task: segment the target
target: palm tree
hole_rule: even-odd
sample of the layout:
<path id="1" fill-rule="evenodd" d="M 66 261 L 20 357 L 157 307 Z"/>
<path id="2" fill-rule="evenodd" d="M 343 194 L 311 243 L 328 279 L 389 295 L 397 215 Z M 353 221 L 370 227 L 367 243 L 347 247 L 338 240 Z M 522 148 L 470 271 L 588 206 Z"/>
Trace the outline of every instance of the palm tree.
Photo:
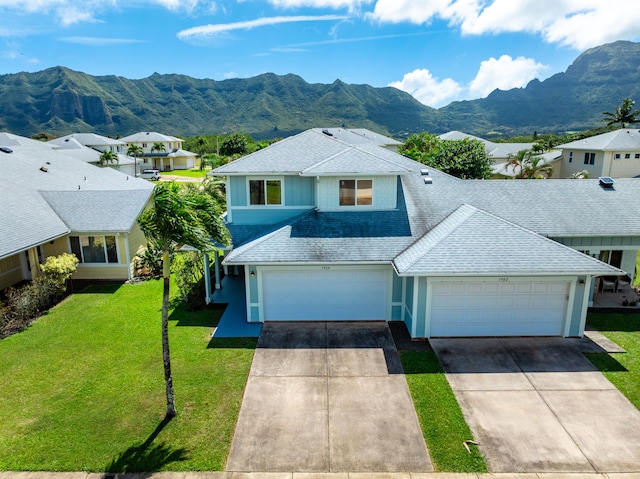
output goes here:
<path id="1" fill-rule="evenodd" d="M 154 142 L 150 150 L 152 154 L 155 151 L 157 154 L 159 156 L 161 152 L 166 152 L 166 148 L 164 144 L 161 142 Z"/>
<path id="2" fill-rule="evenodd" d="M 204 157 L 204 153 L 205 149 L 208 144 L 208 140 L 202 136 L 197 136 L 195 139 L 195 143 L 198 149 L 199 154 L 200 158 L 200 171 L 204 170 L 207 164 L 207 162 Z"/>
<path id="3" fill-rule="evenodd" d="M 107 150 L 107 151 L 102 152 L 99 158 L 99 165 L 102 166 L 108 166 L 110 163 L 115 162 L 119 162 L 119 159 L 116 153 L 112 152 L 114 151 Z"/>
<path id="4" fill-rule="evenodd" d="M 629 98 L 625 98 L 622 102 L 621 106 L 615 108 L 614 112 L 602 112 L 605 117 L 602 121 L 607 121 L 607 126 L 611 126 L 620 122 L 621 128 L 625 128 L 627 124 L 640 123 L 640 110 L 632 111 L 635 104 L 635 102 Z"/>
<path id="5" fill-rule="evenodd" d="M 534 152 L 530 150 L 521 150 L 515 155 L 509 155 L 507 162 L 504 167 L 507 171 L 511 166 L 517 179 L 541 179 L 548 178 L 552 175 L 553 171 L 552 165 L 545 163 L 543 158 L 539 156 L 535 156 Z"/>
<path id="6" fill-rule="evenodd" d="M 166 416 L 173 417 L 177 413 L 175 402 L 171 370 L 168 328 L 168 317 L 170 286 L 170 254 L 186 244 L 201 251 L 210 251 L 213 241 L 227 244 L 229 237 L 217 202 L 206 192 L 197 188 L 185 188 L 180 184 L 173 181 L 155 185 L 152 198 L 153 207 L 143 212 L 138 219 L 140 227 L 151 246 L 162 254 L 163 276 L 162 321 L 162 343 L 167 409 Z"/>
<path id="7" fill-rule="evenodd" d="M 134 170 L 136 178 L 138 176 L 137 163 L 137 157 L 140 157 L 144 155 L 144 151 L 142 147 L 138 145 L 132 144 L 128 147 L 127 154 L 129 156 L 133 156 L 134 158 Z"/>

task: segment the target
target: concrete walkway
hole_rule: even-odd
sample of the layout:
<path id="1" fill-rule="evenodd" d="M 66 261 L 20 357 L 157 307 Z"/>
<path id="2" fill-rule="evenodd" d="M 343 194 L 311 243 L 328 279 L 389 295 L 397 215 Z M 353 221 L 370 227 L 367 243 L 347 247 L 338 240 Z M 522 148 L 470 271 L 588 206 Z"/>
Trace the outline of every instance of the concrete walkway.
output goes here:
<path id="1" fill-rule="evenodd" d="M 581 477 L 588 473 L 640 472 L 640 412 L 569 342 L 560 338 L 472 338 L 466 339 L 435 339 L 430 341 L 439 358 L 487 463 L 489 470 L 496 472 L 571 472 Z"/>
<path id="2" fill-rule="evenodd" d="M 67 473 L 43 472 L 0 472 L 0 479 L 640 479 L 640 473 L 622 473 L 594 474 L 584 473 L 580 474 L 570 473 L 499 473 L 495 474 L 455 473 L 336 473 L 260 472 L 176 472 L 112 474 L 72 472 Z"/>
<path id="3" fill-rule="evenodd" d="M 256 350 L 227 463 L 227 471 L 255 471 L 324 473 L 346 471 L 371 472 L 432 471 L 431 463 L 388 325 L 383 322 L 309 322 L 281 323 L 271 322 L 264 325 Z"/>

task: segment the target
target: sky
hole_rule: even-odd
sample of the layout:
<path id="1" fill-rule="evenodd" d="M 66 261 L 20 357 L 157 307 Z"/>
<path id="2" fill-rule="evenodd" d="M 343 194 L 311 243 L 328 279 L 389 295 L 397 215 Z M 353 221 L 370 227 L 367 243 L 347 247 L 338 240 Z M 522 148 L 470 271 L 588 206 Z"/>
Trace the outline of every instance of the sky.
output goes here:
<path id="1" fill-rule="evenodd" d="M 486 97 L 492 90 L 523 87 L 533 79 L 543 80 L 566 69 L 580 53 L 592 47 L 619 40 L 640 41 L 640 0 L 207 0 L 0 0 L 0 74 L 40 71 L 57 65 L 94 75 L 116 75 L 132 79 L 146 78 L 154 73 L 186 75 L 217 80 L 252 77 L 267 72 L 298 75 L 310 83 L 331 83 L 338 79 L 346 83 L 396 87 L 407 92 L 426 105 L 437 108 L 455 101 Z"/>

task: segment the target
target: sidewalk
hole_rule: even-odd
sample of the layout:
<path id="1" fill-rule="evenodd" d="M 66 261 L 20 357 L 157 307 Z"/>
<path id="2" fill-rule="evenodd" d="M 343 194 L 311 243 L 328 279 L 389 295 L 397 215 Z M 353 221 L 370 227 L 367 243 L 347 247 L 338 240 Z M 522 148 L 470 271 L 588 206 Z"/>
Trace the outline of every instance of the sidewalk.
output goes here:
<path id="1" fill-rule="evenodd" d="M 285 473 L 269 472 L 265 473 L 257 472 L 174 472 L 114 474 L 110 473 L 52 472 L 0 472 L 0 479 L 583 479 L 640 479 L 640 473 L 610 473 L 606 474 L 588 473 L 502 473 L 490 474 L 460 473 L 319 473 Z"/>

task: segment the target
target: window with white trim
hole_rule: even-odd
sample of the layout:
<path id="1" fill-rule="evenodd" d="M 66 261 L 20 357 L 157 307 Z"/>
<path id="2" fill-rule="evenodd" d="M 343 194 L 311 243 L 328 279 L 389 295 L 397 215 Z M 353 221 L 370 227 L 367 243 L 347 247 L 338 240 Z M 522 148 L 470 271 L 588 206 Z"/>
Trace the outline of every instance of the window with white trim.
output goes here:
<path id="1" fill-rule="evenodd" d="M 278 179 L 251 179 L 248 181 L 249 185 L 249 205 L 282 205 L 282 180 Z"/>
<path id="2" fill-rule="evenodd" d="M 115 236 L 70 236 L 71 249 L 73 254 L 77 257 L 80 262 L 84 264 L 91 263 L 118 263 L 118 256 Z"/>
<path id="3" fill-rule="evenodd" d="M 373 193 L 373 179 L 344 179 L 339 181 L 339 206 L 351 206 L 372 205 Z"/>
<path id="4" fill-rule="evenodd" d="M 587 165 L 594 165 L 595 163 L 595 153 L 591 152 L 586 152 L 584 156 L 584 164 Z"/>

